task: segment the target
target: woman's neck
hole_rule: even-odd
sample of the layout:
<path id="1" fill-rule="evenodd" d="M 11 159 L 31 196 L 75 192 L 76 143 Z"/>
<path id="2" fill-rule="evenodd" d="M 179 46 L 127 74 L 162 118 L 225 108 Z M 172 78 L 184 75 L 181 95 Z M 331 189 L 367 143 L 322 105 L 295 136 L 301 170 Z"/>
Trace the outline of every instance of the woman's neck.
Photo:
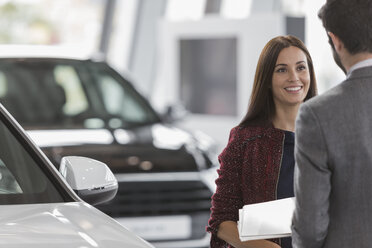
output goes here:
<path id="1" fill-rule="evenodd" d="M 276 109 L 276 113 L 273 119 L 273 123 L 274 127 L 280 129 L 294 132 L 295 130 L 295 122 L 296 118 L 299 108 L 300 105 L 295 105 L 293 106 L 281 107 L 277 107 Z"/>

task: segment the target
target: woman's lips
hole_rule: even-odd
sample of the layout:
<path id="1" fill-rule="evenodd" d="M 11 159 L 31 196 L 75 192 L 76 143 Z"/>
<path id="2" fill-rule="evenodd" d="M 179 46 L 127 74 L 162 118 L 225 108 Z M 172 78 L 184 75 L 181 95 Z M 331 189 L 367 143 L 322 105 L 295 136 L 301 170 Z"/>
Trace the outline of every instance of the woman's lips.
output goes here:
<path id="1" fill-rule="evenodd" d="M 294 93 L 296 93 L 300 91 L 303 87 L 304 86 L 290 86 L 292 87 L 288 87 L 284 88 L 287 92 Z"/>

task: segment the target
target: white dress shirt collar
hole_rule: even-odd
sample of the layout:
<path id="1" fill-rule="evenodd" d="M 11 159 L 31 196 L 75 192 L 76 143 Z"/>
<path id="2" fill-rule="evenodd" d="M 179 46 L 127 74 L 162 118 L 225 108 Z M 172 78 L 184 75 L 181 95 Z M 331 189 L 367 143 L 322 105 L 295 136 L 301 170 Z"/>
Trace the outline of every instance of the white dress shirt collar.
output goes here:
<path id="1" fill-rule="evenodd" d="M 371 59 L 367 59 L 359 62 L 355 64 L 351 67 L 350 68 L 347 74 L 347 78 L 348 77 L 351 75 L 352 71 L 353 71 L 360 68 L 372 66 L 372 57 Z"/>

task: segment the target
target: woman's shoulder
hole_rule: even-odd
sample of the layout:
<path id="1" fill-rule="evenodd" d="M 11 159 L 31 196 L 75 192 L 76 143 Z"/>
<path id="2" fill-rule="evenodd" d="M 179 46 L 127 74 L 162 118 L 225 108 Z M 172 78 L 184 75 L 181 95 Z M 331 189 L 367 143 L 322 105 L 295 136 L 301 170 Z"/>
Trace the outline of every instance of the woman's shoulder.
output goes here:
<path id="1" fill-rule="evenodd" d="M 242 126 L 240 125 L 235 127 L 231 129 L 230 134 L 230 139 L 233 138 L 241 140 L 250 140 L 265 137 L 265 136 L 269 137 L 275 135 L 280 135 L 283 133 L 279 130 L 274 128 L 272 125 L 268 124 L 269 125 L 250 125 Z"/>
<path id="2" fill-rule="evenodd" d="M 242 126 L 240 125 L 231 129 L 228 144 L 219 156 L 219 160 L 225 157 L 231 158 L 229 157 L 234 156 L 240 157 L 246 149 L 247 146 L 252 145 L 265 146 L 269 145 L 282 143 L 282 138 L 285 134 L 271 125 Z"/>

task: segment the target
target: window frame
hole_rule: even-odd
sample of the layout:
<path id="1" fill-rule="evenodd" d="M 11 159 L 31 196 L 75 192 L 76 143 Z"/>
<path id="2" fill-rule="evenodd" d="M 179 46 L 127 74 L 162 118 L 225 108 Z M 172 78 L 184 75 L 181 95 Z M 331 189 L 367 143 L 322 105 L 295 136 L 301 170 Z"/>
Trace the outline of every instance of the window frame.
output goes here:
<path id="1" fill-rule="evenodd" d="M 39 167 L 41 172 L 45 175 L 54 186 L 61 196 L 64 202 L 76 202 L 80 199 L 71 191 L 63 180 L 57 169 L 54 167 L 45 155 L 33 142 L 28 136 L 23 129 L 2 105 L 0 103 L 0 120 L 9 131 L 19 143 L 35 162 L 38 167 Z"/>

